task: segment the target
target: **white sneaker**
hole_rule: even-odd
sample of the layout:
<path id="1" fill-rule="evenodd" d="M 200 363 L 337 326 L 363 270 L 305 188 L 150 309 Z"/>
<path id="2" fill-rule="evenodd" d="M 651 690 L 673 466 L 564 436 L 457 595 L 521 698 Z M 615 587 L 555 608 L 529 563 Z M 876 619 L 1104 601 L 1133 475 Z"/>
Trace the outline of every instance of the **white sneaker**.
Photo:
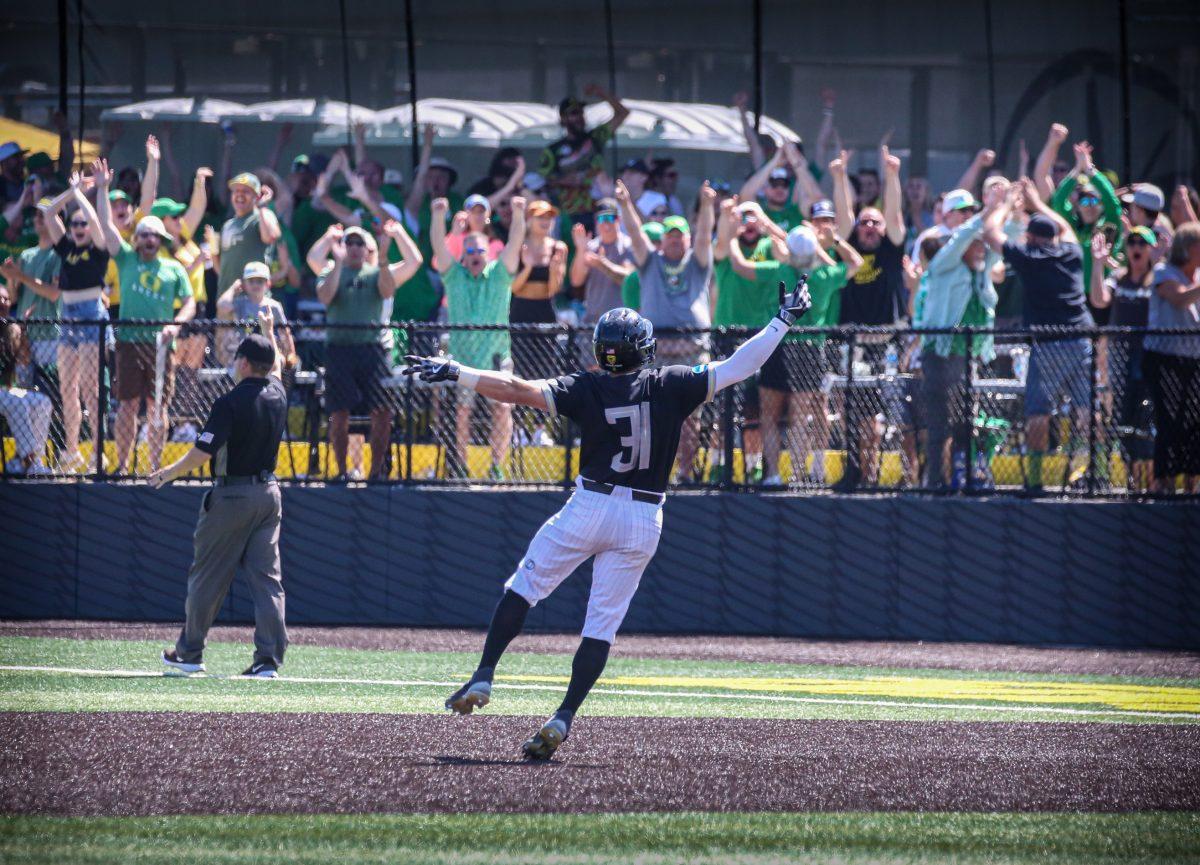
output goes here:
<path id="1" fill-rule="evenodd" d="M 72 454 L 61 454 L 55 471 L 60 474 L 78 474 L 86 472 L 87 468 L 87 464 L 81 452 L 77 450 Z"/>

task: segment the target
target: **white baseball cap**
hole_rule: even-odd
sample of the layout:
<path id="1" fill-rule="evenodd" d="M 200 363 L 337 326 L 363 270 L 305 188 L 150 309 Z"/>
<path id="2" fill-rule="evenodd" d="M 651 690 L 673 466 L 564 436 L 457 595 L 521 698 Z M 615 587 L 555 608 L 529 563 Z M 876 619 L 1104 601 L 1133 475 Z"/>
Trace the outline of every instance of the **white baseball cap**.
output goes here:
<path id="1" fill-rule="evenodd" d="M 1145 209 L 1157 212 L 1163 210 L 1166 202 L 1164 194 L 1158 186 L 1148 183 L 1135 183 L 1132 188 L 1132 192 L 1122 196 L 1121 200 L 1125 203 L 1133 203 Z"/>
<path id="2" fill-rule="evenodd" d="M 978 207 L 978 203 L 970 191 L 961 189 L 955 189 L 945 194 L 942 207 L 943 212 L 948 212 L 968 208 L 973 209 Z"/>
<path id="3" fill-rule="evenodd" d="M 649 215 L 656 209 L 669 206 L 666 196 L 659 192 L 654 190 L 646 190 L 639 198 L 637 202 L 637 208 L 643 215 Z"/>
<path id="4" fill-rule="evenodd" d="M 474 207 L 483 207 L 485 215 L 490 215 L 491 211 L 491 206 L 487 198 L 480 194 L 471 194 L 466 199 L 464 203 L 464 210 L 469 211 Z"/>
<path id="5" fill-rule="evenodd" d="M 242 275 L 242 280 L 256 279 L 254 278 L 270 280 L 270 272 L 269 268 L 265 263 L 258 261 L 250 261 L 245 266 Z"/>
<path id="6" fill-rule="evenodd" d="M 799 225 L 790 230 L 787 235 L 786 243 L 790 254 L 800 266 L 808 266 L 816 252 L 818 245 L 816 235 L 808 225 Z"/>

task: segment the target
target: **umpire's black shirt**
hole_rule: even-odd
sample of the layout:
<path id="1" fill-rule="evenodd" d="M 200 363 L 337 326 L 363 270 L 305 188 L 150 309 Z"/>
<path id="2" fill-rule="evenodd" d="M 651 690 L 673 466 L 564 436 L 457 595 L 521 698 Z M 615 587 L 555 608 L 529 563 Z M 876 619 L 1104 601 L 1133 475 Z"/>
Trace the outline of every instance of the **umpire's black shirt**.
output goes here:
<path id="1" fill-rule="evenodd" d="M 274 471 L 287 414 L 287 397 L 280 378 L 248 377 L 214 402 L 208 419 L 195 444 L 198 449 L 211 455 L 211 472 L 213 476 L 250 476 Z"/>

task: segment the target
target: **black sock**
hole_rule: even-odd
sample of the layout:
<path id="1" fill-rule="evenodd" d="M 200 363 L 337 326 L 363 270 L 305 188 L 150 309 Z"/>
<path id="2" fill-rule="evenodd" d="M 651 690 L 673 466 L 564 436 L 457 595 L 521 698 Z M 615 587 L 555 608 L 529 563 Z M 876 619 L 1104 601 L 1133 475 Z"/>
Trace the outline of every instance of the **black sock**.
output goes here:
<path id="1" fill-rule="evenodd" d="M 507 590 L 498 604 L 492 618 L 486 638 L 482 655 L 475 679 L 485 678 L 490 681 L 492 677 L 492 672 L 509 644 L 521 631 L 530 605 L 524 598 L 511 590 Z"/>
<path id="2" fill-rule="evenodd" d="M 560 706 L 558 711 L 576 712 L 601 674 L 606 664 L 611 644 L 602 640 L 583 637 L 573 660 L 571 677 L 566 695 Z"/>

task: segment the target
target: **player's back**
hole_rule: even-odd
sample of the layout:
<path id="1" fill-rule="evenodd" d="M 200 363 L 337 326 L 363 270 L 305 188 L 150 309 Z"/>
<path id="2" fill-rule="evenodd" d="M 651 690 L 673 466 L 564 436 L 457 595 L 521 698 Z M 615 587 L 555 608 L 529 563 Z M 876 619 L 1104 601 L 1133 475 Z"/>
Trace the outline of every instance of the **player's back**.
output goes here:
<path id="1" fill-rule="evenodd" d="M 689 415 L 712 395 L 711 374 L 708 365 L 692 367 L 680 366 L 646 369 L 622 375 L 599 372 L 581 372 L 551 380 L 548 388 L 552 412 L 574 419 L 581 427 L 580 475 L 590 480 L 658 492 L 665 490 L 677 452 L 682 425 Z"/>

